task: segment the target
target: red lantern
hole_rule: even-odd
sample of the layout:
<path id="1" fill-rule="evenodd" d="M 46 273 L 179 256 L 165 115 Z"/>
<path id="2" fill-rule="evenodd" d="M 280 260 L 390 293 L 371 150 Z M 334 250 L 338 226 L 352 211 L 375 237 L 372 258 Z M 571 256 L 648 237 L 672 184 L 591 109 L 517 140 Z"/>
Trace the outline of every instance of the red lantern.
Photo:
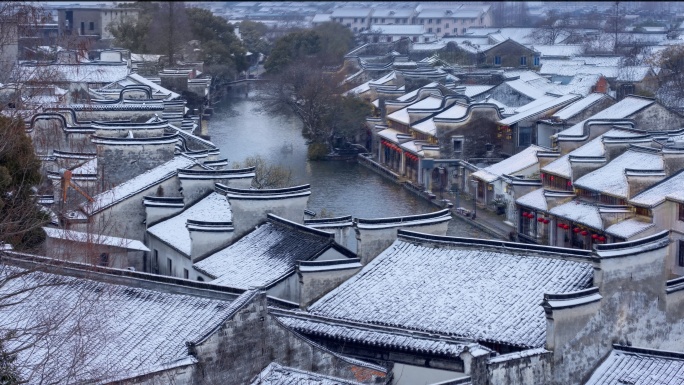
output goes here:
<path id="1" fill-rule="evenodd" d="M 567 181 L 567 187 L 571 187 L 572 186 L 572 182 L 571 181 Z"/>
<path id="2" fill-rule="evenodd" d="M 600 242 L 603 242 L 607 239 L 603 236 L 599 236 L 598 239 Z"/>
<path id="3" fill-rule="evenodd" d="M 579 233 L 581 230 L 581 229 L 577 227 L 573 229 L 574 234 L 575 233 Z"/>
<path id="4" fill-rule="evenodd" d="M 537 220 L 538 222 L 543 223 L 544 221 L 544 219 L 542 218 L 538 218 Z"/>
<path id="5" fill-rule="evenodd" d="M 597 234 L 592 234 L 591 238 L 595 240 L 599 238 L 599 235 Z"/>
<path id="6" fill-rule="evenodd" d="M 546 219 L 544 219 L 544 224 L 549 224 L 550 222 L 550 220 Z"/>
<path id="7" fill-rule="evenodd" d="M 566 224 L 563 224 L 563 228 L 566 230 L 569 230 L 570 226 Z"/>
<path id="8" fill-rule="evenodd" d="M 564 229 L 564 224 L 560 223 L 556 226 L 562 229 Z"/>
<path id="9" fill-rule="evenodd" d="M 584 236 L 588 235 L 588 231 L 584 230 L 579 233 Z"/>

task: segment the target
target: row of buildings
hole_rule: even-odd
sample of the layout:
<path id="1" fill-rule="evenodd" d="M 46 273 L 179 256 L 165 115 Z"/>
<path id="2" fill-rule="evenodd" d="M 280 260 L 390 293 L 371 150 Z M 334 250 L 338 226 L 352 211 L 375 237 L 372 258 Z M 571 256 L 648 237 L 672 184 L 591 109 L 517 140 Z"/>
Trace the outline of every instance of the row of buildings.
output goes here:
<path id="1" fill-rule="evenodd" d="M 251 189 L 255 168 L 230 168 L 232 159 L 203 137 L 200 119 L 181 97 L 183 90 L 206 96 L 211 79 L 202 76 L 202 63 L 183 63 L 156 71 L 145 69 L 145 55 L 106 50 L 95 55 L 62 54 L 58 62 L 21 65 L 17 82 L 3 86 L 3 115 L 24 119 L 47 183 L 36 187 L 35 200 L 51 217 L 42 251 L 31 254 L 3 245 L 0 255 L 0 330 L 16 332 L 3 340 L 3 348 L 16 352 L 17 373 L 25 383 L 182 384 L 208 383 L 270 385 L 300 383 L 345 384 L 609 384 L 649 382 L 677 383 L 684 363 L 681 352 L 683 281 L 676 257 L 681 237 L 679 208 L 681 116 L 652 99 L 617 90 L 649 86 L 647 76 L 620 78 L 621 65 L 602 62 L 606 72 L 543 76 L 527 68 L 458 73 L 433 56 L 414 61 L 390 51 L 379 59 L 360 48 L 347 57 L 358 66 L 349 93 L 373 102 L 377 115 L 367 119 L 373 151 L 359 160 L 427 195 L 453 191 L 472 195 L 482 207 L 501 202 L 520 242 L 445 237 L 452 215 L 448 207 L 417 215 L 386 218 L 311 218 L 306 213 L 311 186 L 303 185 L 274 189 Z M 592 67 L 593 57 L 573 57 L 583 67 Z M 505 39 L 500 48 L 517 48 L 521 44 Z"/>

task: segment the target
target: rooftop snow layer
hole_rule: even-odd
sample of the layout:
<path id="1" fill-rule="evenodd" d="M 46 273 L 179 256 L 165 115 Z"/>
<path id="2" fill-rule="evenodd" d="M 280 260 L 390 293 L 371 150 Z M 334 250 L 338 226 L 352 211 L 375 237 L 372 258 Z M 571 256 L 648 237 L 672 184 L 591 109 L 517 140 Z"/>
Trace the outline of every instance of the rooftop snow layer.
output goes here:
<path id="1" fill-rule="evenodd" d="M 609 97 L 605 94 L 599 93 L 591 93 L 585 97 L 567 106 L 553 114 L 552 117 L 553 118 L 561 120 L 566 120 L 571 118 L 603 99 Z"/>
<path id="2" fill-rule="evenodd" d="M 549 212 L 554 215 L 591 227 L 598 230 L 603 230 L 603 223 L 600 215 L 598 206 L 593 205 L 580 202 L 578 200 L 574 200 L 552 208 Z"/>
<path id="3" fill-rule="evenodd" d="M 184 359 L 187 365 L 196 362 L 188 353 L 186 342 L 199 340 L 216 328 L 236 311 L 242 300 L 227 301 L 159 291 L 33 271 L 17 279 L 3 280 L 0 296 L 31 288 L 14 306 L 0 306 L 0 329 L 5 330 L 44 330 L 45 316 L 60 320 L 50 324 L 48 333 L 37 338 L 31 349 L 19 351 L 18 358 L 20 373 L 29 384 L 41 383 L 40 373 L 35 372 L 34 365 L 38 365 L 56 383 L 92 383 L 114 378 L 124 378 L 157 370 L 163 365 L 173 365 Z M 24 334 L 16 339 L 5 341 L 5 348 L 13 350 L 23 341 L 31 340 L 31 335 Z M 21 269 L 4 267 L 1 274 L 23 272 Z M 83 350 L 87 357 L 70 354 L 74 349 Z M 77 332 L 84 334 L 74 335 L 74 327 L 77 323 L 81 324 Z M 84 361 L 73 363 L 74 358 Z M 58 354 L 53 350 L 59 345 Z M 67 372 L 75 367 L 79 370 Z"/>
<path id="4" fill-rule="evenodd" d="M 546 151 L 543 148 L 535 145 L 532 145 L 520 152 L 495 164 L 480 170 L 472 174 L 472 177 L 477 178 L 489 183 L 494 181 L 503 175 L 512 175 L 517 173 L 536 164 L 538 164 L 537 151 Z"/>
<path id="5" fill-rule="evenodd" d="M 211 283 L 239 288 L 260 287 L 269 285 L 293 271 L 298 261 L 311 259 L 330 247 L 332 238 L 309 232 L 276 222 L 270 220 L 231 245 L 194 264 L 195 268 L 215 278 Z"/>
<path id="6" fill-rule="evenodd" d="M 516 200 L 516 204 L 535 209 L 543 211 L 547 211 L 548 207 L 545 195 L 544 194 L 544 190 L 545 189 L 541 188 L 524 195 Z"/>
<path id="7" fill-rule="evenodd" d="M 152 226 L 147 231 L 189 257 L 191 254 L 191 247 L 192 243 L 188 229 L 186 227 L 187 220 L 195 220 L 209 222 L 228 222 L 232 221 L 232 214 L 229 202 L 224 195 L 213 192 L 211 194 L 172 218 L 166 220 Z"/>
<path id="8" fill-rule="evenodd" d="M 625 384 L 640 385 L 675 385 L 684 383 L 684 358 L 681 353 L 677 353 L 644 349 L 615 346 L 608 356 L 594 372 L 585 385 L 621 385 Z"/>
<path id="9" fill-rule="evenodd" d="M 629 198 L 629 186 L 625 174 L 625 169 L 650 170 L 662 170 L 664 166 L 663 159 L 661 154 L 638 151 L 630 149 L 604 166 L 585 175 L 574 182 L 575 186 L 623 198 Z"/>
<path id="10" fill-rule="evenodd" d="M 525 347 L 542 347 L 546 340 L 546 320 L 541 303 L 544 293 L 566 293 L 591 287 L 594 269 L 587 263 L 525 255 L 499 249 L 445 247 L 398 239 L 356 275 L 309 307 L 309 311 L 316 315 L 364 323 L 416 330 L 443 335 L 456 336 Z"/>
<path id="11" fill-rule="evenodd" d="M 277 363 L 273 362 L 266 367 L 249 385 L 363 385 L 359 382 L 346 380 L 336 377 L 332 377 L 298 369 L 283 366 Z"/>
<path id="12" fill-rule="evenodd" d="M 667 199 L 669 199 L 680 202 L 684 202 L 684 171 L 680 171 L 680 172 L 641 192 L 629 201 L 632 204 L 641 206 L 652 207 L 656 206 L 662 203 Z"/>
<path id="13" fill-rule="evenodd" d="M 655 100 L 629 96 L 615 104 L 580 122 L 565 130 L 562 131 L 557 135 L 562 136 L 566 135 L 571 136 L 579 136 L 583 135 L 583 128 L 584 124 L 587 120 L 604 119 L 621 119 L 626 118 L 643 109 L 655 103 Z"/>
<path id="14" fill-rule="evenodd" d="M 408 106 L 394 112 L 388 115 L 387 118 L 398 122 L 406 125 L 410 125 L 410 115 L 407 109 L 432 109 L 436 108 L 440 106 L 443 100 L 442 98 L 433 96 L 429 96 Z"/>
<path id="15" fill-rule="evenodd" d="M 628 239 L 633 236 L 655 227 L 655 224 L 650 222 L 645 222 L 635 218 L 630 218 L 632 219 L 627 219 L 610 226 L 605 230 L 607 233 L 624 239 Z"/>
<path id="16" fill-rule="evenodd" d="M 52 238 L 83 243 L 89 243 L 101 245 L 113 246 L 133 250 L 146 251 L 150 251 L 143 243 L 137 240 L 116 237 L 82 232 L 45 227 L 42 227 L 48 237 Z"/>
<path id="17" fill-rule="evenodd" d="M 582 96 L 569 94 L 559 97 L 552 97 L 548 100 L 541 98 L 536 101 L 538 101 L 544 99 L 544 101 L 540 103 L 531 102 L 527 105 L 518 108 L 519 112 L 516 114 L 499 121 L 498 123 L 502 125 L 511 125 L 526 119 L 534 117 L 554 108 L 557 108 L 580 98 Z"/>
<path id="18" fill-rule="evenodd" d="M 112 188 L 93 197 L 94 201 L 82 204 L 81 209 L 87 214 L 92 215 L 111 206 L 116 203 L 133 195 L 153 186 L 158 183 L 175 175 L 178 169 L 187 168 L 197 163 L 190 158 L 183 156 L 177 156 L 171 160 Z"/>

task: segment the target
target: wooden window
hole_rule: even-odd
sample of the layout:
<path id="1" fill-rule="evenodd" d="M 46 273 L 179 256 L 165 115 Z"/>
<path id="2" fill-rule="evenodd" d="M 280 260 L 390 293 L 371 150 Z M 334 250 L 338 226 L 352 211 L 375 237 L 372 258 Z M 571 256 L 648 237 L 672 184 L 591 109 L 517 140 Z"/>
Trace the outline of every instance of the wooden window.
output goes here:
<path id="1" fill-rule="evenodd" d="M 678 203 L 678 220 L 680 221 L 684 221 L 684 204 L 680 203 Z"/>
<path id="2" fill-rule="evenodd" d="M 99 259 L 99 265 L 102 266 L 109 266 L 109 254 L 107 253 L 101 253 Z"/>
<path id="3" fill-rule="evenodd" d="M 169 258 L 167 258 L 167 265 L 168 273 L 169 275 L 173 275 L 173 264 L 171 259 Z"/>
<path id="4" fill-rule="evenodd" d="M 684 267 L 684 240 L 679 240 L 678 243 L 678 266 Z"/>
<path id="5" fill-rule="evenodd" d="M 495 56 L 494 59 L 494 64 L 497 65 L 501 65 L 501 57 L 499 56 Z"/>
<path id="6" fill-rule="evenodd" d="M 187 269 L 183 269 L 183 277 L 186 279 L 190 278 L 189 277 L 189 271 Z"/>
<path id="7" fill-rule="evenodd" d="M 648 216 L 650 217 L 651 215 L 651 210 L 647 208 L 640 207 L 636 207 L 636 213 L 637 215 Z M 681 208 L 680 210 L 680 216 L 681 214 Z"/>
<path id="8" fill-rule="evenodd" d="M 525 56 L 521 56 L 520 59 L 520 65 L 527 65 L 527 57 Z"/>
<path id="9" fill-rule="evenodd" d="M 539 56 L 535 56 L 534 59 L 534 66 L 539 66 L 540 64 L 540 58 Z"/>

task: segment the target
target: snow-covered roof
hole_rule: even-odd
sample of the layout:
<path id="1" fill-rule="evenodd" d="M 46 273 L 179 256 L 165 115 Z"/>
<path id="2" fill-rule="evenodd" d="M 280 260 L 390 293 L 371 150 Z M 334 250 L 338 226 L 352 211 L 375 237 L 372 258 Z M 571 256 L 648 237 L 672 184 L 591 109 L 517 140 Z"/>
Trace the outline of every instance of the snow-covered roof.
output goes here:
<path id="1" fill-rule="evenodd" d="M 396 71 L 392 71 L 384 76 L 380 78 L 375 80 L 371 80 L 360 85 L 345 92 L 344 95 L 359 95 L 366 92 L 370 90 L 370 85 L 383 85 L 392 80 L 396 79 Z"/>
<path id="2" fill-rule="evenodd" d="M 460 103 L 456 103 L 451 106 L 438 114 L 434 116 L 434 118 L 443 119 L 457 119 L 465 117 L 468 107 Z M 437 128 L 433 119 L 433 116 L 418 123 L 412 125 L 411 128 L 428 135 L 435 136 L 437 131 Z"/>
<path id="3" fill-rule="evenodd" d="M 574 136 L 581 136 L 583 133 L 583 128 L 584 124 L 587 120 L 604 119 L 621 119 L 626 118 L 656 102 L 652 99 L 642 98 L 640 97 L 628 96 L 617 103 L 578 123 L 567 129 L 562 131 L 557 135 L 561 136 L 565 135 Z"/>
<path id="4" fill-rule="evenodd" d="M 147 231 L 177 250 L 189 257 L 191 254 L 191 246 L 192 244 L 189 232 L 186 226 L 187 220 L 196 220 L 206 222 L 232 222 L 232 213 L 228 201 L 224 195 L 213 192 L 206 197 L 177 215 L 152 226 Z"/>
<path id="5" fill-rule="evenodd" d="M 501 120 L 498 123 L 502 125 L 511 125 L 521 121 L 541 114 L 549 110 L 553 109 L 581 98 L 581 96 L 572 94 L 568 94 L 560 97 L 551 97 L 549 101 L 544 98 L 544 102 L 538 103 L 532 102 L 525 106 L 518 108 L 521 112 Z M 529 106 L 533 103 L 536 105 Z"/>
<path id="6" fill-rule="evenodd" d="M 421 89 L 428 88 L 432 88 L 437 87 L 439 83 L 435 82 L 432 82 L 422 87 L 398 97 L 396 100 L 403 101 L 407 101 L 411 99 L 416 96 Z"/>
<path id="7" fill-rule="evenodd" d="M 82 63 L 78 64 L 55 64 L 44 66 L 20 66 L 20 72 L 25 75 L 21 79 L 32 80 L 76 82 L 95 83 L 110 83 L 123 78 L 129 74 L 129 69 L 127 64 L 101 64 Z M 45 79 L 44 75 L 51 75 L 49 79 Z"/>
<path id="8" fill-rule="evenodd" d="M 356 275 L 309 307 L 311 313 L 325 317 L 461 337 L 525 347 L 539 347 L 545 345 L 546 321 L 541 303 L 544 293 L 566 293 L 590 287 L 594 278 L 591 264 L 553 258 L 545 258 L 498 248 L 468 247 L 461 244 L 446 245 L 448 237 L 438 246 L 428 240 L 424 243 L 418 232 L 406 239 L 401 231 L 398 239 Z"/>
<path id="9" fill-rule="evenodd" d="M 606 228 L 605 232 L 614 236 L 619 237 L 624 239 L 628 239 L 633 236 L 655 227 L 655 223 L 647 222 L 634 218 L 630 218 L 617 223 Z"/>
<path id="10" fill-rule="evenodd" d="M 367 17 L 370 15 L 371 9 L 369 8 L 338 8 L 333 10 L 332 17 Z"/>
<path id="11" fill-rule="evenodd" d="M 538 164 L 537 151 L 546 151 L 546 149 L 535 145 L 532 145 L 520 152 L 493 165 L 487 167 L 472 174 L 472 178 L 477 178 L 489 183 L 493 182 L 503 175 L 513 175 L 527 168 L 534 166 Z"/>
<path id="12" fill-rule="evenodd" d="M 109 236 L 101 234 L 97 234 L 68 230 L 45 227 L 42 227 L 48 237 L 52 238 L 76 242 L 83 243 L 89 243 L 101 245 L 111 246 L 133 250 L 144 251 L 150 251 L 143 243 L 137 240 Z"/>
<path id="13" fill-rule="evenodd" d="M 442 98 L 433 96 L 432 95 L 427 97 L 408 106 L 394 112 L 388 115 L 387 118 L 398 122 L 409 126 L 410 122 L 409 109 L 432 109 L 436 108 L 440 106 L 443 100 Z"/>
<path id="14" fill-rule="evenodd" d="M 144 54 L 130 53 L 131 61 L 136 62 L 158 62 L 159 60 L 163 55 L 153 54 Z"/>
<path id="15" fill-rule="evenodd" d="M 527 82 L 520 79 L 515 79 L 517 80 L 507 81 L 506 84 L 513 89 L 518 92 L 533 99 L 538 99 L 542 97 L 546 94 L 546 91 L 532 86 Z"/>
<path id="16" fill-rule="evenodd" d="M 350 381 L 336 377 L 332 377 L 298 369 L 283 366 L 274 362 L 270 364 L 260 373 L 253 380 L 250 385 L 338 385 L 362 385 L 362 382 Z"/>
<path id="17" fill-rule="evenodd" d="M 680 172 L 643 191 L 628 201 L 632 204 L 641 206 L 652 207 L 656 206 L 662 203 L 667 199 L 669 199 L 680 202 L 684 202 L 684 171 L 680 171 Z"/>
<path id="18" fill-rule="evenodd" d="M 216 278 L 211 283 L 233 287 L 244 288 L 267 286 L 292 273 L 298 261 L 306 261 L 314 258 L 332 246 L 334 239 L 332 234 L 317 230 L 269 215 L 269 220 L 233 244 L 194 264 L 196 269 Z"/>
<path id="19" fill-rule="evenodd" d="M 523 206 L 532 208 L 537 209 L 543 211 L 547 211 L 548 207 L 543 188 L 540 188 L 522 196 L 522 197 L 516 199 L 516 203 Z"/>
<path id="20" fill-rule="evenodd" d="M 661 154 L 632 149 L 630 149 L 604 166 L 585 175 L 575 181 L 574 186 L 600 192 L 606 194 L 623 198 L 629 198 L 629 187 L 625 173 L 625 169 L 648 170 L 663 170 L 664 164 L 663 159 Z"/>
<path id="21" fill-rule="evenodd" d="M 643 80 L 652 70 L 650 66 L 625 66 L 618 69 L 618 75 L 616 80 L 622 82 L 639 82 Z"/>
<path id="22" fill-rule="evenodd" d="M 566 120 L 571 118 L 575 116 L 596 103 L 610 96 L 602 93 L 591 93 L 585 97 L 567 106 L 553 114 L 551 118 L 562 120 Z"/>
<path id="23" fill-rule="evenodd" d="M 448 42 L 442 41 L 435 41 L 437 42 L 423 43 L 413 43 L 411 46 L 411 51 L 436 51 L 446 47 L 447 43 Z"/>
<path id="24" fill-rule="evenodd" d="M 311 21 L 313 22 L 311 23 L 322 23 L 331 21 L 332 14 L 315 14 Z"/>
<path id="25" fill-rule="evenodd" d="M 577 200 L 573 200 L 564 204 L 562 204 L 552 208 L 549 212 L 554 215 L 585 225 L 598 230 L 603 230 L 603 224 L 598 206 L 593 205 L 581 202 Z"/>
<path id="26" fill-rule="evenodd" d="M 490 90 L 496 86 L 490 85 L 466 85 L 464 86 L 465 90 L 465 95 L 472 98 L 482 94 Z"/>
<path id="27" fill-rule="evenodd" d="M 540 53 L 541 58 L 548 57 L 572 57 L 576 56 L 580 54 L 584 51 L 584 47 L 581 45 L 565 45 L 561 44 L 555 45 L 535 45 L 530 47 Z"/>
<path id="28" fill-rule="evenodd" d="M 101 193 L 93 197 L 94 201 L 82 204 L 80 207 L 86 214 L 92 215 L 109 207 L 133 195 L 151 187 L 158 183 L 175 175 L 178 169 L 191 167 L 197 162 L 187 156 L 176 156 L 171 160 L 146 172 L 126 181 L 111 189 Z"/>
<path id="29" fill-rule="evenodd" d="M 203 296 L 171 293 L 169 289 L 153 290 L 130 285 L 107 283 L 92 279 L 64 276 L 36 271 L 28 271 L 19 279 L 3 280 L 0 296 L 30 288 L 13 306 L 0 306 L 0 327 L 4 330 L 44 330 L 46 317 L 60 320 L 49 324 L 49 332 L 37 339 L 30 349 L 20 350 L 18 356 L 20 373 L 29 384 L 38 384 L 42 378 L 36 376 L 36 365 L 56 383 L 93 383 L 108 380 L 129 378 L 160 370 L 160 368 L 194 364 L 197 360 L 188 354 L 187 341 L 200 341 L 229 318 L 244 305 L 245 298 L 253 298 L 255 293 L 248 292 L 234 300 L 212 299 Z M 5 340 L 5 347 L 11 351 L 18 347 L 21 341 L 30 342 L 33 337 L 26 335 L 17 339 Z M 2 275 L 22 272 L 22 269 L 6 266 L 2 269 Z M 84 351 L 87 356 L 77 355 L 76 351 Z M 74 331 L 84 333 L 81 337 L 74 335 Z M 55 346 L 59 346 L 59 354 L 55 354 Z M 76 324 L 83 325 L 74 330 Z"/>
<path id="30" fill-rule="evenodd" d="M 614 345 L 610 354 L 593 373 L 585 385 L 620 385 L 627 384 L 642 385 L 653 384 L 672 385 L 681 384 L 684 379 L 684 354 L 675 352 L 629 347 Z"/>
<path id="31" fill-rule="evenodd" d="M 600 79 L 602 75 L 594 74 L 576 74 L 567 84 L 561 85 L 557 85 L 554 87 L 563 93 L 571 93 L 579 95 L 586 96 L 593 92 L 593 90 Z"/>
<path id="32" fill-rule="evenodd" d="M 414 8 L 396 8 L 375 8 L 372 15 L 373 18 L 404 18 L 412 16 L 414 12 Z"/>
<path id="33" fill-rule="evenodd" d="M 282 311 L 276 314 L 279 320 L 288 327 L 300 332 L 310 335 L 315 335 L 347 342 L 353 342 L 390 348 L 407 351 L 444 355 L 457 357 L 466 349 L 481 348 L 476 343 L 443 338 L 437 336 L 423 335 L 413 332 L 403 331 L 393 328 L 389 328 L 378 325 L 370 325 L 329 319 L 325 317 L 317 317 L 306 313 Z"/>
<path id="34" fill-rule="evenodd" d="M 121 89 L 126 86 L 133 85 L 142 85 L 149 86 L 154 94 L 168 95 L 165 100 L 170 100 L 179 98 L 181 96 L 175 92 L 165 88 L 138 74 L 134 73 L 125 77 L 103 87 L 101 89 Z"/>

